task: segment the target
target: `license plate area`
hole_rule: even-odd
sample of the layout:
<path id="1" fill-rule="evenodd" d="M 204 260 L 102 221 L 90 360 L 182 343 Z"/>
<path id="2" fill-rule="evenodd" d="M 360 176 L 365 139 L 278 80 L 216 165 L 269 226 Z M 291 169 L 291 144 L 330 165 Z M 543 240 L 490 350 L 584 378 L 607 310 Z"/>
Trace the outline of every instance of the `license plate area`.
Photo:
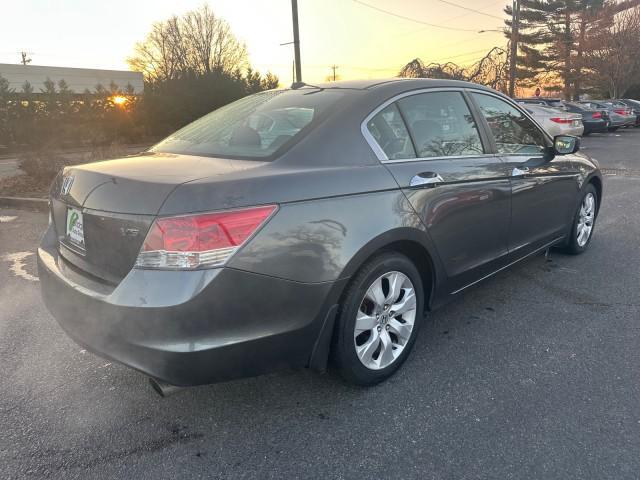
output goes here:
<path id="1" fill-rule="evenodd" d="M 68 207 L 67 210 L 66 220 L 65 243 L 70 246 L 75 250 L 79 250 L 84 254 L 85 248 L 84 229 L 83 214 L 78 208 Z"/>

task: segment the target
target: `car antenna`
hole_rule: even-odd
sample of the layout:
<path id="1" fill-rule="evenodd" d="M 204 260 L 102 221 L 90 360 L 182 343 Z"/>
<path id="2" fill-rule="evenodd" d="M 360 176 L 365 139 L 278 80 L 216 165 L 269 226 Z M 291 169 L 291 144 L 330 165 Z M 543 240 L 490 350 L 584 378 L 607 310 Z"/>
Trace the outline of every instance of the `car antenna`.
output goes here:
<path id="1" fill-rule="evenodd" d="M 294 90 L 296 90 L 305 87 L 311 87 L 317 89 L 319 90 L 317 91 L 322 91 L 326 88 L 318 86 L 309 84 L 304 82 L 293 82 L 290 88 Z M 311 92 L 314 93 L 318 93 L 316 92 Z"/>

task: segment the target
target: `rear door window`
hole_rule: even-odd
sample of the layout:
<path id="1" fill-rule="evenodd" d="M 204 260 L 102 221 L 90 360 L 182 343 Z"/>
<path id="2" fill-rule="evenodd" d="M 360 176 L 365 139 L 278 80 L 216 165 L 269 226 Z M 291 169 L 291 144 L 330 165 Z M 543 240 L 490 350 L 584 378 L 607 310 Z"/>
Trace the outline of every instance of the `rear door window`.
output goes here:
<path id="1" fill-rule="evenodd" d="M 367 124 L 367 129 L 376 142 L 384 152 L 388 160 L 409 159 L 416 158 L 416 154 L 410 137 L 403 119 L 396 104 L 392 103 L 374 116 Z"/>
<path id="2" fill-rule="evenodd" d="M 484 153 L 483 147 L 476 123 L 461 93 L 457 92 L 428 92 L 405 97 L 399 100 L 398 104 L 407 125 L 415 146 L 419 158 L 477 155 Z"/>
<path id="3" fill-rule="evenodd" d="M 498 153 L 505 154 L 536 154 L 543 153 L 546 147 L 546 141 L 544 135 L 536 125 L 522 112 L 503 100 L 491 95 L 472 93 L 472 95 L 489 125 L 495 140 Z"/>

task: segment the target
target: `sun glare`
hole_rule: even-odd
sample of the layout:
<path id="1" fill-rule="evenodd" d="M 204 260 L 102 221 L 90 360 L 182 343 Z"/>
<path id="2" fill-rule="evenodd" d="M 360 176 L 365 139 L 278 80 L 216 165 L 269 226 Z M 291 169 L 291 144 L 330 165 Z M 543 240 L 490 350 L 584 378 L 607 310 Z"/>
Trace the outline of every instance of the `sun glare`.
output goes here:
<path id="1" fill-rule="evenodd" d="M 119 95 L 111 96 L 111 100 L 115 105 L 123 107 L 128 101 L 127 97 Z"/>

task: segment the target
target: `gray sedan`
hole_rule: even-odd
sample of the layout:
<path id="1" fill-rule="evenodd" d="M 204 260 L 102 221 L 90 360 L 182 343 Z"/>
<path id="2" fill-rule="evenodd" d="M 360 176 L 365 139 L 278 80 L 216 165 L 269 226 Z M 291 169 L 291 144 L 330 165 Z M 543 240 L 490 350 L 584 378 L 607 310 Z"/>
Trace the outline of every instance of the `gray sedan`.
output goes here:
<path id="1" fill-rule="evenodd" d="M 521 260 L 555 246 L 571 254 L 583 253 L 589 246 L 602 197 L 602 179 L 596 161 L 578 152 L 579 139 L 569 136 L 550 137 L 514 101 L 488 88 L 462 82 L 420 79 L 313 84 L 252 95 L 201 118 L 138 156 L 65 168 L 51 186 L 50 223 L 37 254 L 44 302 L 65 331 L 85 348 L 147 374 L 159 392 L 261 373 L 286 366 L 326 369 L 329 359 L 348 381 L 368 386 L 391 376 L 406 359 L 428 314 L 479 282 Z"/>
<path id="2" fill-rule="evenodd" d="M 618 104 L 613 101 L 588 100 L 588 101 L 577 102 L 590 108 L 597 109 L 606 109 L 608 112 L 610 120 L 610 124 L 609 131 L 614 131 L 622 127 L 634 126 L 636 122 L 636 115 L 632 113 L 632 109 L 623 104 Z"/>

